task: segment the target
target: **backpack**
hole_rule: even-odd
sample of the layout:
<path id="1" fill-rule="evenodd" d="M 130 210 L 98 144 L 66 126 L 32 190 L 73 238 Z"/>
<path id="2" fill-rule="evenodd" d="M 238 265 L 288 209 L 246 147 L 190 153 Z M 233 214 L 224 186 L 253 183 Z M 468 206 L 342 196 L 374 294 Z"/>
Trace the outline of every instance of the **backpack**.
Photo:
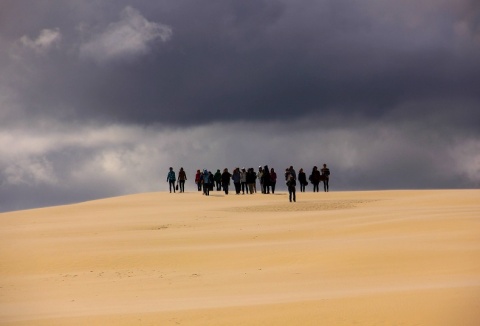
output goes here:
<path id="1" fill-rule="evenodd" d="M 295 187 L 296 185 L 296 180 L 294 178 L 290 178 L 286 183 L 287 186 L 290 187 Z"/>

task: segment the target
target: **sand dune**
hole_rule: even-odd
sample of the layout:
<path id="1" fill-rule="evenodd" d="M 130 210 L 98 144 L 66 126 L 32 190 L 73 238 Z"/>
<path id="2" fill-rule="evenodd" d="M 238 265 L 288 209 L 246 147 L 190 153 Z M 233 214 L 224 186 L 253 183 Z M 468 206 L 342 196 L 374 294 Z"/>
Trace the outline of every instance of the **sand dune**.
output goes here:
<path id="1" fill-rule="evenodd" d="M 125 196 L 70 205 L 0 214 L 0 325 L 468 325 L 480 325 L 480 190 L 424 190 L 312 193 L 297 193 L 297 203 L 288 203 L 287 194 L 239 196 L 216 193 L 207 198 L 196 192 L 180 194 L 152 193 Z"/>

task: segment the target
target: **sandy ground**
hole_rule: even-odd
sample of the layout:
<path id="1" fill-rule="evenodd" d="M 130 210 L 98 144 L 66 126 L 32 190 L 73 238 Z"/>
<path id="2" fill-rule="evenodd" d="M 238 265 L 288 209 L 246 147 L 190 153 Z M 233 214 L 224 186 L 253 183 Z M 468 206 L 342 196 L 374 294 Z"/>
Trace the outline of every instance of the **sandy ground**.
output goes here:
<path id="1" fill-rule="evenodd" d="M 297 203 L 289 203 L 285 193 L 270 195 L 223 195 L 218 192 L 207 198 L 196 192 L 180 194 L 152 193 L 133 195 L 64 206 L 0 214 L 0 325 L 436 325 L 480 325 L 480 190 L 393 191 L 297 193 Z"/>

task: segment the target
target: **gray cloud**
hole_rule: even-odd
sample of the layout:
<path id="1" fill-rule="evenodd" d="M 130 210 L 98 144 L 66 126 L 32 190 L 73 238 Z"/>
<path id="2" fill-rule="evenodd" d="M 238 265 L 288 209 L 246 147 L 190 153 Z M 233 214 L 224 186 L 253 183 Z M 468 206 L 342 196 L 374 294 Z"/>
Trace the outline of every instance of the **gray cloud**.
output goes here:
<path id="1" fill-rule="evenodd" d="M 332 190 L 407 188 L 455 188 L 480 186 L 480 141 L 475 137 L 460 136 L 454 139 L 440 131 L 423 130 L 422 126 L 408 123 L 397 124 L 393 121 L 386 123 L 369 122 L 341 127 L 336 126 L 319 130 L 308 121 L 293 122 L 215 123 L 186 129 L 157 126 L 146 127 L 123 125 L 100 126 L 96 125 L 87 126 L 65 125 L 60 128 L 47 125 L 34 131 L 12 130 L 0 133 L 0 142 L 7 145 L 12 139 L 19 139 L 16 151 L 4 147 L 0 152 L 0 199 L 0 210 L 6 210 L 67 203 L 131 193 L 166 190 L 165 176 L 169 166 L 186 169 L 189 180 L 187 190 L 194 191 L 193 177 L 196 170 L 205 168 L 211 170 L 239 167 L 256 167 L 267 164 L 275 169 L 281 176 L 285 168 L 292 164 L 298 169 L 302 167 L 309 173 L 314 165 L 329 164 L 332 170 Z M 278 189 L 285 191 L 280 177 Z M 308 120 L 318 118 L 312 115 Z"/>
<path id="2" fill-rule="evenodd" d="M 134 5 L 126 1 L 5 1 L 0 4 L 0 173 L 2 210 L 68 202 L 124 193 L 162 189 L 153 175 L 162 180 L 164 167 L 185 165 L 189 170 L 267 164 L 281 170 L 291 162 L 308 169 L 325 161 L 333 166 L 336 189 L 478 187 L 479 183 L 480 95 L 477 88 L 480 83 L 480 8 L 477 1 L 366 1 L 361 4 L 350 0 L 254 1 L 136 1 Z M 43 188 L 41 197 L 32 195 Z"/>
<path id="3" fill-rule="evenodd" d="M 168 26 L 148 21 L 134 8 L 127 6 L 121 11 L 121 19 L 108 25 L 106 29 L 99 34 L 92 36 L 90 40 L 80 45 L 80 55 L 91 58 L 101 63 L 106 61 L 122 59 L 130 59 L 149 52 L 151 43 L 157 40 L 164 42 L 170 40 L 172 33 L 172 29 Z"/>

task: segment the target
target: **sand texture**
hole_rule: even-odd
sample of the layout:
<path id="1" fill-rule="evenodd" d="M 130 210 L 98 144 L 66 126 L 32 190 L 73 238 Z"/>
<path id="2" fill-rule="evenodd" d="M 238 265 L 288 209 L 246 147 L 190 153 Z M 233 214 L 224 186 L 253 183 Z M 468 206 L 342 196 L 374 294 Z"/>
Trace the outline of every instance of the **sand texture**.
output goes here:
<path id="1" fill-rule="evenodd" d="M 0 214 L 0 325 L 433 325 L 480 326 L 480 190 L 406 190 L 315 193 L 297 193 L 297 203 L 289 203 L 287 194 L 225 195 L 215 192 L 208 198 L 194 191 L 175 195 L 162 192 L 132 195 L 63 206 Z"/>

